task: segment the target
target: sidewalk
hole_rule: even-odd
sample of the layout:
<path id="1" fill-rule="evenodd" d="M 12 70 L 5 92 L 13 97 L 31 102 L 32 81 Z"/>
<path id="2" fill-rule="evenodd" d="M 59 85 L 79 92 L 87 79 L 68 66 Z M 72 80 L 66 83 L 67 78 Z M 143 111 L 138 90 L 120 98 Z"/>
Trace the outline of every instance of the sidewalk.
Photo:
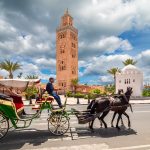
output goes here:
<path id="1" fill-rule="evenodd" d="M 130 103 L 133 104 L 150 104 L 150 98 L 148 101 L 147 99 L 145 100 L 141 99 L 143 100 L 139 100 L 135 99 L 137 100 L 130 100 Z M 67 104 L 70 105 L 76 105 L 77 103 L 77 98 L 67 98 Z M 79 104 L 82 105 L 87 105 L 88 104 L 88 100 L 83 98 L 79 98 Z M 62 101 L 62 105 L 64 103 L 66 98 L 64 96 L 60 96 Z M 24 105 L 29 105 L 29 101 L 25 100 L 24 101 Z M 54 105 L 57 104 L 55 100 L 53 103 Z M 32 103 L 35 104 L 35 100 L 34 99 Z"/>

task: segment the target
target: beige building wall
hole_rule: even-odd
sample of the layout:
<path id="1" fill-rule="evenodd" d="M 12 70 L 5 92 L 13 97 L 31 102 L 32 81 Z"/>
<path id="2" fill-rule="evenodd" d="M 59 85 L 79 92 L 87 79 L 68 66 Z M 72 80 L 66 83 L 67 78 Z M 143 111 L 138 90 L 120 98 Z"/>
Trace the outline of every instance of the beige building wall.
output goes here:
<path id="1" fill-rule="evenodd" d="M 132 87 L 133 89 L 132 97 L 133 96 L 142 96 L 143 86 L 143 74 L 139 69 L 132 65 L 127 65 L 129 66 L 125 66 L 122 70 L 121 72 L 116 74 L 116 94 L 118 91 L 118 89 L 123 89 L 124 91 L 125 93 L 127 89 L 127 87 Z"/>
<path id="2" fill-rule="evenodd" d="M 56 30 L 56 76 L 57 84 L 58 88 L 66 90 L 72 90 L 71 84 L 71 80 L 77 78 L 78 78 L 78 31 L 73 25 L 73 19 L 68 12 L 68 9 L 63 16 L 62 16 L 60 25 Z"/>

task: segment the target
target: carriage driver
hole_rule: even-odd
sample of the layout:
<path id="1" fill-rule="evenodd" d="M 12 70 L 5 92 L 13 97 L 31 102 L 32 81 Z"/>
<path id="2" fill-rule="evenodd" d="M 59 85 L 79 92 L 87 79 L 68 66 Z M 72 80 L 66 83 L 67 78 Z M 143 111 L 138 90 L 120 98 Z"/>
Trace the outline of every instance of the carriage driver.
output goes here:
<path id="1" fill-rule="evenodd" d="M 47 91 L 49 95 L 53 96 L 54 98 L 57 102 L 60 108 L 62 108 L 62 105 L 61 100 L 59 96 L 56 92 L 56 88 L 55 90 L 53 85 L 54 81 L 54 78 L 50 77 L 49 80 L 49 81 L 46 86 L 46 91 Z"/>

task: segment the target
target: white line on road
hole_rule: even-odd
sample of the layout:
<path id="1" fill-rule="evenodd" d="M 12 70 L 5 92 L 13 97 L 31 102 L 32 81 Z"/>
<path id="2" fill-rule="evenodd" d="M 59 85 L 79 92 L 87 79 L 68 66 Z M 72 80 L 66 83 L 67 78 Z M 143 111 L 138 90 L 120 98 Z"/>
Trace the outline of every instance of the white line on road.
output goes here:
<path id="1" fill-rule="evenodd" d="M 150 111 L 134 111 L 133 109 L 133 113 L 150 113 Z"/>
<path id="2" fill-rule="evenodd" d="M 150 148 L 150 145 L 137 145 L 139 146 L 134 146 L 126 147 L 114 148 L 108 150 L 129 150 L 143 148 Z"/>
<path id="3" fill-rule="evenodd" d="M 92 150 L 90 149 L 95 150 L 128 150 L 137 149 L 150 148 L 150 145 L 146 145 L 132 146 L 128 147 L 112 148 L 113 149 L 109 148 L 109 147 L 106 143 L 103 143 L 99 144 L 95 144 L 81 145 L 69 146 L 57 147 L 53 147 L 37 148 L 33 150 L 86 150 L 84 149 L 88 150 Z M 25 149 L 28 150 L 30 149 Z"/>

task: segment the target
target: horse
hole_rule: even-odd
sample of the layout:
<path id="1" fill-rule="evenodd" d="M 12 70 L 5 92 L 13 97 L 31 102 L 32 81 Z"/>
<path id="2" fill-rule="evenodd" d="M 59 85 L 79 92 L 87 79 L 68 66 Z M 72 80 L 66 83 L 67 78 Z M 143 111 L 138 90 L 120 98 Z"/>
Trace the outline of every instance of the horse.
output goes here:
<path id="1" fill-rule="evenodd" d="M 105 128 L 107 128 L 107 125 L 105 121 L 104 120 L 104 119 L 110 111 L 110 110 L 115 112 L 113 117 L 112 122 L 113 122 L 115 115 L 118 114 L 118 117 L 116 127 L 119 131 L 120 129 L 120 127 L 118 125 L 120 120 L 122 116 L 123 113 L 127 118 L 128 120 L 128 125 L 129 129 L 131 127 L 130 120 L 129 116 L 128 115 L 125 111 L 126 111 L 129 105 L 129 103 L 130 97 L 132 93 L 132 89 L 131 87 L 127 87 L 127 89 L 126 93 L 121 95 L 119 101 L 115 101 L 115 99 L 112 103 L 109 98 L 105 98 L 100 100 L 96 100 L 92 105 L 91 110 L 91 114 L 96 113 L 94 112 L 98 113 L 102 112 L 102 115 L 97 118 L 103 123 Z M 93 129 L 93 126 L 94 120 L 89 124 L 89 128 L 92 129 Z"/>

